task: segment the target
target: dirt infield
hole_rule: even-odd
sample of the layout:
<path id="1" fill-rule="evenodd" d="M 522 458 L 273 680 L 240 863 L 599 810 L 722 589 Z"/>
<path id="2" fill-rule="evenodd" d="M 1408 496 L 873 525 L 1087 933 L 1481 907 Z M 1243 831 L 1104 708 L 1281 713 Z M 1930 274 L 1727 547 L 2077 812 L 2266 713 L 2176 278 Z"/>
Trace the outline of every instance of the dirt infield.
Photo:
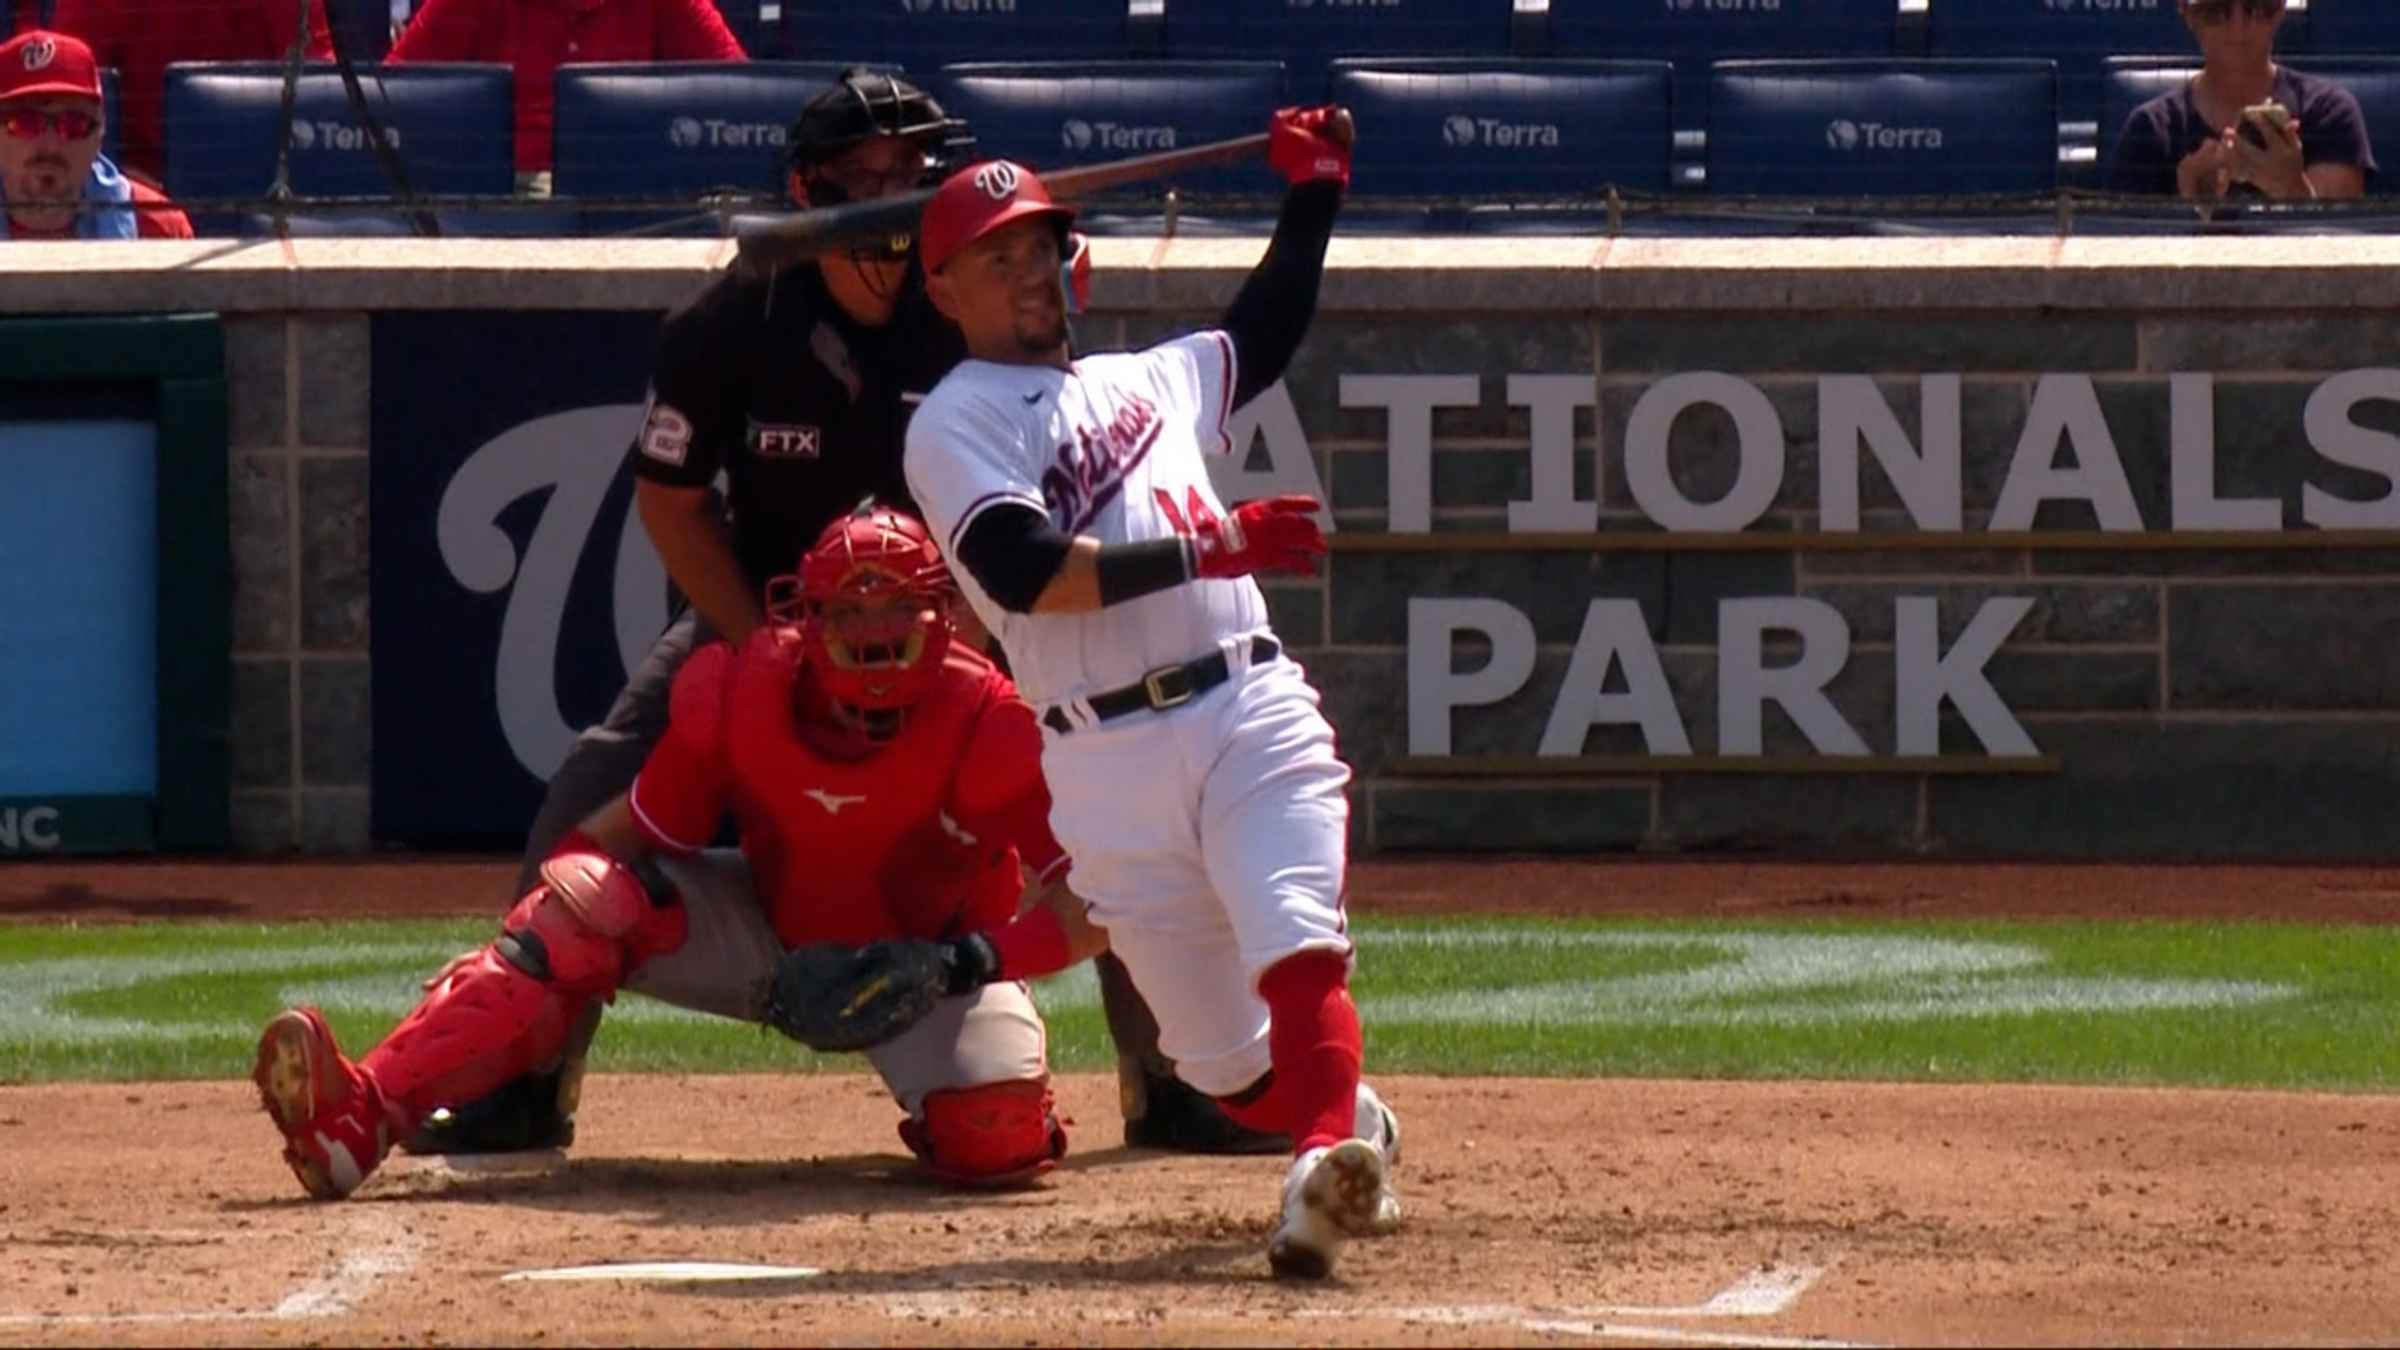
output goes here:
<path id="1" fill-rule="evenodd" d="M 904 1168 L 888 1099 L 863 1076 L 595 1079 L 572 1156 L 531 1174 L 457 1176 L 408 1159 L 343 1205 L 303 1202 L 246 1083 L 0 1087 L 0 1345 L 465 1343 L 1422 1344 L 2144 1343 L 2273 1344 L 2390 1342 L 2400 1332 L 2398 1098 L 2054 1088 L 1377 1078 L 1407 1126 L 1402 1233 L 1351 1247 L 1335 1282 L 1298 1290 L 1266 1279 L 1263 1255 L 1280 1161 L 1190 1159 L 1118 1148 L 1112 1083 L 1078 1075 L 1062 1084 L 1078 1145 L 1066 1168 L 1026 1194 L 962 1197 L 927 1188 Z M 2389 923 L 2400 910 L 2400 878 L 2365 870 L 1490 862 L 1362 865 L 1353 880 L 1359 910 L 1764 915 L 2276 917 Z M 0 915 L 28 921 L 497 913 L 512 868 L 487 862 L 366 865 L 14 865 L 0 869 Z M 651 1286 L 502 1282 L 513 1270 L 624 1261 L 754 1262 L 822 1268 L 815 1278 Z"/>

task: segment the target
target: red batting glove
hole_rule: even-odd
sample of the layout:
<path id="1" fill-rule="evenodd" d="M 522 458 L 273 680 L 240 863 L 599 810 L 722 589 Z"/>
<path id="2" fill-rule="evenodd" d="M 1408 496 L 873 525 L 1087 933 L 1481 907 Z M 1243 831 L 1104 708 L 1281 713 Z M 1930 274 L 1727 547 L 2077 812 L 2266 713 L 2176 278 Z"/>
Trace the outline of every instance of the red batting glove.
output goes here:
<path id="1" fill-rule="evenodd" d="M 1078 315 L 1085 312 L 1089 303 L 1089 291 L 1092 269 L 1089 238 L 1080 232 L 1069 234 L 1067 258 L 1062 262 L 1062 275 L 1065 285 L 1069 313 Z"/>
<path id="2" fill-rule="evenodd" d="M 1351 152 L 1347 139 L 1332 125 L 1337 109 L 1332 104 L 1309 108 L 1289 107 L 1277 111 L 1271 120 L 1268 162 L 1287 182 L 1296 185 L 1319 181 L 1334 181 L 1346 190 L 1350 182 Z"/>
<path id="3" fill-rule="evenodd" d="M 1238 505 L 1224 519 L 1197 522 L 1192 542 L 1194 578 L 1234 578 L 1262 571 L 1280 571 L 1303 575 L 1314 574 L 1314 558 L 1327 552 L 1327 544 L 1314 516 L 1321 504 L 1306 495 L 1284 495 Z"/>

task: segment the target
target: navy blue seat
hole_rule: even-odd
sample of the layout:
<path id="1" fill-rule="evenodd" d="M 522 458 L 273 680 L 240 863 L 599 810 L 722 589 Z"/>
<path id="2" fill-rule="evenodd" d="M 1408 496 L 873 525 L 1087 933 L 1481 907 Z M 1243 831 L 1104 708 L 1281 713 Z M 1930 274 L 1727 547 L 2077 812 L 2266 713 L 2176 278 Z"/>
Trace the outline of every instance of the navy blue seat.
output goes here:
<path id="1" fill-rule="evenodd" d="M 935 92 L 947 111 L 970 122 L 984 155 L 1011 158 L 1039 169 L 1096 163 L 1265 132 L 1273 110 L 1287 102 L 1283 67 L 1273 62 L 1162 61 L 1103 63 L 977 63 L 947 67 L 934 76 Z M 1259 159 L 1124 188 L 1120 195 L 1152 196 L 1171 186 L 1187 192 L 1271 195 L 1281 186 Z"/>
<path id="2" fill-rule="evenodd" d="M 764 0 L 763 8 L 777 11 L 782 34 L 780 55 L 812 60 L 833 50 L 922 72 L 962 61 L 1108 59 L 1132 55 L 1127 0 Z"/>
<path id="3" fill-rule="evenodd" d="M 714 6 L 748 58 L 755 60 L 775 60 L 781 57 L 785 49 L 780 17 L 781 7 L 775 0 L 713 0 Z"/>
<path id="4" fill-rule="evenodd" d="M 504 64 L 428 63 L 362 68 L 359 73 L 366 96 L 416 194 L 508 196 L 514 190 L 512 71 Z M 169 195 L 184 203 L 210 197 L 257 197 L 268 191 L 276 173 L 283 79 L 280 64 L 246 63 L 173 63 L 164 79 L 165 179 Z M 290 187 L 307 196 L 389 195 L 394 191 L 332 65 L 310 63 L 298 78 L 290 140 Z M 239 229 L 240 219 L 226 214 L 192 213 L 195 229 L 205 233 Z"/>
<path id="5" fill-rule="evenodd" d="M 760 0 L 761 23 L 771 22 L 781 34 L 774 54 L 779 58 L 819 59 L 834 51 L 861 61 L 889 62 L 898 42 L 898 35 L 906 16 L 906 0 Z"/>
<path id="6" fill-rule="evenodd" d="M 1334 63 L 1330 98 L 1350 107 L 1371 134 L 1363 137 L 1353 167 L 1353 191 L 1363 195 L 1481 196 L 1517 200 L 1597 194 L 1606 184 L 1646 193 L 1665 192 L 1670 182 L 1672 67 L 1665 62 L 1365 58 Z"/>
<path id="7" fill-rule="evenodd" d="M 1895 53 L 1897 0 L 1783 0 L 1778 7 L 1679 6 L 1667 0 L 1550 0 L 1550 51 L 1557 56 L 1600 59 L 1665 59 L 1677 63 L 1679 123 L 1690 128 L 1705 125 L 1707 68 L 1712 61 L 1743 58 L 1888 57 Z"/>
<path id="8" fill-rule="evenodd" d="M 929 70 L 954 63 L 984 61 L 1048 61 L 1121 59 L 1132 55 L 1127 0 L 891 0 L 905 11 L 888 58 L 913 70 Z"/>
<path id="9" fill-rule="evenodd" d="M 101 71 L 103 114 L 105 122 L 101 152 L 113 163 L 121 163 L 119 77 L 114 67 L 104 67 Z"/>
<path id="10" fill-rule="evenodd" d="M 2182 54 L 2196 59 L 2196 44 L 2180 18 L 2177 0 L 2126 0 L 2114 5 L 2057 6 L 2049 0 L 1933 0 L 1928 16 L 1928 54 L 1937 57 L 2050 59 L 2059 66 L 2061 118 L 2070 124 L 2098 121 L 2103 97 L 2103 61 L 2112 54 Z"/>
<path id="11" fill-rule="evenodd" d="M 2056 74 L 2049 62 L 1892 60 L 1888 61 L 1747 61 L 1719 63 L 1712 69 L 1707 180 L 1712 194 L 1919 195 L 1950 193 L 2050 191 L 2057 179 Z"/>
<path id="12" fill-rule="evenodd" d="M 669 197 L 693 201 L 708 192 L 783 197 L 786 133 L 802 107 L 846 68 L 841 62 L 629 62 L 560 65 L 554 77 L 553 192 L 558 197 Z M 661 215 L 593 212 L 587 226 L 602 233 L 658 223 Z M 703 221 L 694 225 L 714 234 L 716 228 Z"/>
<path id="13" fill-rule="evenodd" d="M 1511 0 L 1238 0 L 1166 0 L 1164 49 L 1175 57 L 1234 57 L 1281 60 L 1289 70 L 1293 100 L 1306 103 L 1324 100 L 1331 63 L 1335 58 L 1377 56 L 1505 56 L 1511 51 Z"/>
<path id="14" fill-rule="evenodd" d="M 324 0 L 328 24 L 338 32 L 342 52 L 356 66 L 382 62 L 393 42 L 391 8 L 388 0 Z"/>
<path id="15" fill-rule="evenodd" d="M 2400 6 L 2389 0 L 2311 0 L 2305 21 L 2296 26 L 2309 50 L 2336 57 L 2362 53 L 2400 54 Z"/>
<path id="16" fill-rule="evenodd" d="M 2296 56 L 2288 62 L 2292 69 L 2335 80 L 2357 97 L 2382 171 L 2367 181 L 2370 195 L 2400 192 L 2400 146 L 2400 57 Z M 2199 62 L 2194 58 L 2120 57 L 2106 61 L 2097 153 L 2103 186 L 2127 119 L 2139 104 L 2179 88 L 2199 71 Z"/>

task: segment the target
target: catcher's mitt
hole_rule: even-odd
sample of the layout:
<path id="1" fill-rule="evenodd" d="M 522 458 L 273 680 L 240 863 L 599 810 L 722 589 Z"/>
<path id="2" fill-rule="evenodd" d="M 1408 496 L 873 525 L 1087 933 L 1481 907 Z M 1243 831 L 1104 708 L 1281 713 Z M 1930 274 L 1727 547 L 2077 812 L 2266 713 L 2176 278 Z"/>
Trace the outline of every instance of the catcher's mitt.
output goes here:
<path id="1" fill-rule="evenodd" d="M 944 944 L 922 941 L 883 941 L 857 948 L 824 943 L 793 949 L 780 958 L 769 987 L 764 1022 L 812 1049 L 825 1052 L 861 1051 L 879 1046 L 903 1034 L 929 1014 L 948 989 L 955 968 Z"/>

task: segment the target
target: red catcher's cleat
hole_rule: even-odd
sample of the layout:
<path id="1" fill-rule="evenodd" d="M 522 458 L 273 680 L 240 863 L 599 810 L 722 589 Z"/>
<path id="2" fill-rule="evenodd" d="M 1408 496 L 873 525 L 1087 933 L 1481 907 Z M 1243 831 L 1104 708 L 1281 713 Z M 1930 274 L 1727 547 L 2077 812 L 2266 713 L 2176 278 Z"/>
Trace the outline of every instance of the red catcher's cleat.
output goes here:
<path id="1" fill-rule="evenodd" d="M 319 1010 L 311 1007 L 287 1010 L 270 1020 L 262 1034 L 253 1073 L 264 1106 L 285 1138 L 285 1159 L 310 1196 L 322 1200 L 341 1199 L 356 1189 L 381 1162 L 389 1147 L 389 1134 L 379 1100 L 370 1080 L 343 1056 Z"/>

